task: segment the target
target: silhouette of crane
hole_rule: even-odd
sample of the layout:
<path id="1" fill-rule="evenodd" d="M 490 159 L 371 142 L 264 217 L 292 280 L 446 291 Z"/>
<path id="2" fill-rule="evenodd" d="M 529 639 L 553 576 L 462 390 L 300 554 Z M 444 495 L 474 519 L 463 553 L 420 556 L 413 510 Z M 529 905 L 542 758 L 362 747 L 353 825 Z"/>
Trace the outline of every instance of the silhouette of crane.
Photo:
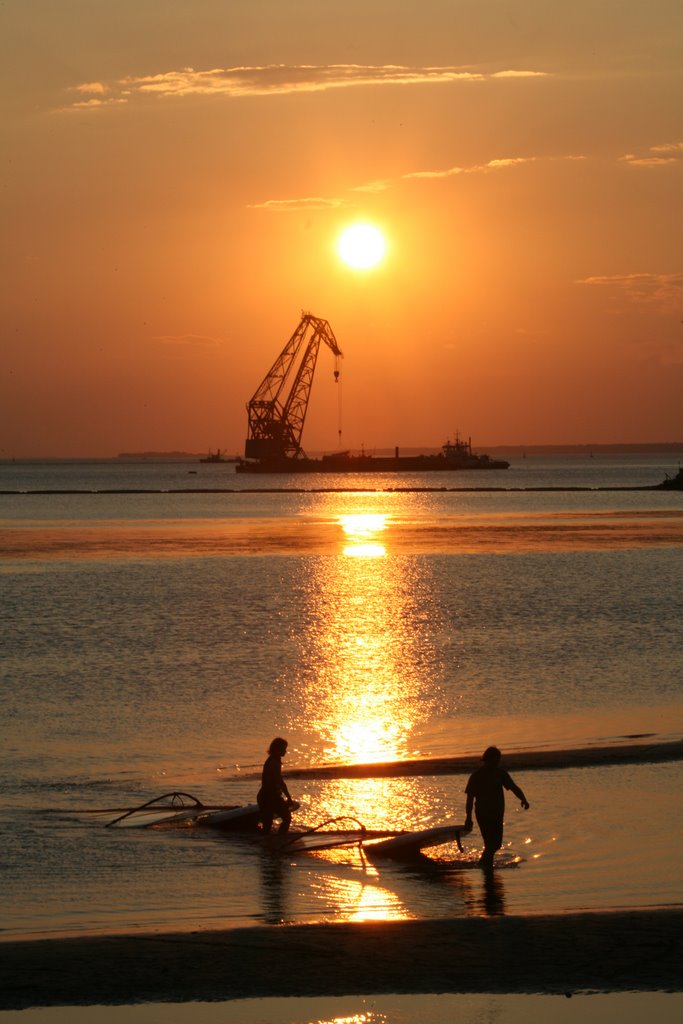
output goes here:
<path id="1" fill-rule="evenodd" d="M 247 459 L 268 460 L 305 458 L 301 440 L 320 343 L 324 342 L 335 355 L 334 381 L 339 381 L 339 364 L 342 354 L 328 321 L 304 312 L 298 326 L 247 405 L 248 417 L 248 435 L 245 445 L 245 455 Z M 303 353 L 288 393 L 286 387 L 302 347 Z"/>

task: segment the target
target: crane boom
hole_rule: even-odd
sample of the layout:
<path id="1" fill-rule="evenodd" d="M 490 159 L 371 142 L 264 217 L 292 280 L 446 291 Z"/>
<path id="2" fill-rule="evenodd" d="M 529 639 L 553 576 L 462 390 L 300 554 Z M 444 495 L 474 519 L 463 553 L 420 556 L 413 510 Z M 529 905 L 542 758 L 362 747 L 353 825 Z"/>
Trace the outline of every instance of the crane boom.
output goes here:
<path id="1" fill-rule="evenodd" d="M 338 360 L 343 357 L 329 323 L 308 313 L 303 313 L 300 323 L 247 405 L 248 417 L 248 437 L 245 444 L 245 457 L 259 459 L 304 458 L 301 440 L 321 340 L 329 347 L 335 356 L 335 380 L 339 378 Z M 291 376 L 298 356 L 303 347 L 303 353 L 288 393 L 286 387 Z"/>

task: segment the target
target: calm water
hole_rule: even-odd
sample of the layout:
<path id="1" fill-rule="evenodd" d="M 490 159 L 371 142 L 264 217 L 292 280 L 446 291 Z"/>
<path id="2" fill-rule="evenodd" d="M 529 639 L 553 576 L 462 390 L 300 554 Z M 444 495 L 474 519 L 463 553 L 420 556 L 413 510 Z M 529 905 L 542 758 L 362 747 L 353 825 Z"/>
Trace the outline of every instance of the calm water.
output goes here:
<path id="1" fill-rule="evenodd" d="M 556 995 L 386 995 L 309 998 L 266 998 L 232 1001 L 228 1003 L 163 1003 L 122 1006 L 51 1007 L 0 1012 L 0 1024 L 111 1024 L 184 1024 L 191 1019 L 194 1024 L 222 1024 L 237 1019 L 243 1024 L 425 1024 L 451 1024 L 455 1019 L 471 1024 L 526 1024 L 530 1021 L 552 1020 L 554 1024 L 640 1024 L 645 1019 L 657 1020 L 657 1024 L 676 1024 L 680 1021 L 683 997 L 680 993 L 631 992 L 627 993 L 575 993 L 571 999 Z"/>
<path id="2" fill-rule="evenodd" d="M 526 1024 L 530 1021 L 552 1020 L 554 1024 L 640 1024 L 645 1019 L 657 1020 L 657 1024 L 676 1024 L 680 1021 L 683 997 L 680 993 L 631 992 L 627 993 L 575 993 L 571 999 L 555 995 L 386 995 L 309 998 L 267 998 L 232 1001 L 228 1003 L 163 1003 L 122 1006 L 51 1007 L 0 1012 L 0 1024 L 111 1024 L 184 1024 L 191 1019 L 194 1024 L 222 1024 L 237 1019 L 243 1024 L 425 1024 L 451 1024 L 456 1019 L 472 1024 Z"/>
<path id="3" fill-rule="evenodd" d="M 277 859 L 251 843 L 190 830 L 160 833 L 104 831 L 96 808 L 131 806 L 171 789 L 189 790 L 208 802 L 252 802 L 266 745 L 279 732 L 289 737 L 291 766 L 471 753 L 495 741 L 506 750 L 621 742 L 632 734 L 681 737 L 683 506 L 680 493 L 594 490 L 654 484 L 677 468 L 664 456 L 527 459 L 506 472 L 363 478 L 238 477 L 229 465 L 106 463 L 0 464 L 1 737 L 0 813 L 3 831 L 3 934 L 494 913 L 680 903 L 682 874 L 670 817 L 683 783 L 681 763 L 519 773 L 532 806 L 526 814 L 509 804 L 502 869 L 488 886 L 475 868 L 477 835 L 456 867 L 425 877 L 397 867 L 364 868 L 357 857 Z M 350 812 L 369 826 L 412 827 L 462 819 L 464 777 L 293 782 L 305 824 Z M 593 490 L 528 491 L 516 488 L 567 486 Z"/>

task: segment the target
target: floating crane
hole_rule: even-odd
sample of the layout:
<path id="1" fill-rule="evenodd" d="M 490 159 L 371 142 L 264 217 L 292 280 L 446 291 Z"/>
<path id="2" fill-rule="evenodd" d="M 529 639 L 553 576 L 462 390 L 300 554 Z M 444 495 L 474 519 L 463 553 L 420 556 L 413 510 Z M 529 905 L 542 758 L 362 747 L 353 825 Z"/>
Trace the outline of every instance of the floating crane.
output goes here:
<path id="1" fill-rule="evenodd" d="M 324 342 L 335 355 L 334 378 L 339 381 L 339 364 L 342 354 L 328 322 L 304 312 L 298 326 L 248 404 L 248 437 L 245 444 L 245 458 L 262 461 L 304 459 L 306 455 L 300 445 L 320 343 Z M 288 394 L 286 387 L 303 346 L 303 354 Z"/>

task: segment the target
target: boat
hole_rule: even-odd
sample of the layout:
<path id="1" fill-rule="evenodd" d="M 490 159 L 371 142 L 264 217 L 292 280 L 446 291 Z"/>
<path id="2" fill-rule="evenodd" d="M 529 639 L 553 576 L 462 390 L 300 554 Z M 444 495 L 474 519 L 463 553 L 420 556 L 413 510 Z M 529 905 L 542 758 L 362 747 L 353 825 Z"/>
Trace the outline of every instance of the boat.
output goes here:
<path id="1" fill-rule="evenodd" d="M 424 472 L 462 470 L 500 470 L 509 468 L 509 462 L 473 452 L 470 440 L 446 441 L 438 454 L 401 456 L 397 447 L 393 456 L 373 456 L 362 452 L 339 451 L 316 459 L 306 456 L 301 444 L 303 431 L 320 344 L 328 346 L 335 358 L 334 380 L 339 383 L 341 352 L 329 322 L 304 312 L 299 324 L 248 403 L 248 435 L 245 443 L 244 458 L 236 459 L 236 472 L 258 474 L 303 473 L 355 473 Z"/>
<path id="2" fill-rule="evenodd" d="M 372 860 L 415 861 L 421 859 L 424 849 L 455 842 L 459 850 L 463 852 L 461 838 L 470 831 L 464 824 L 449 824 L 416 831 L 367 829 L 356 817 L 348 815 L 328 819 L 309 829 L 292 829 L 286 833 L 264 834 L 260 828 L 260 811 L 257 805 L 206 805 L 194 795 L 176 791 L 152 799 L 136 807 L 116 809 L 116 817 L 106 823 L 105 828 L 128 828 L 165 829 L 174 828 L 205 828 L 256 839 L 277 852 L 313 853 L 342 847 L 356 847 Z M 98 816 L 107 812 L 97 811 Z"/>
<path id="3" fill-rule="evenodd" d="M 355 473 L 436 472 L 470 470 L 503 470 L 509 468 L 510 463 L 505 460 L 492 458 L 488 455 L 473 452 L 471 440 L 465 441 L 456 436 L 455 441 L 445 441 L 439 453 L 402 456 L 396 446 L 393 456 L 380 456 L 368 454 L 364 451 L 354 454 L 348 450 L 324 455 L 320 458 L 292 457 L 261 458 L 254 461 L 243 459 L 237 460 L 236 473 Z"/>
<path id="4" fill-rule="evenodd" d="M 671 478 L 669 474 L 665 474 L 665 479 L 659 484 L 655 485 L 653 489 L 678 490 L 683 490 L 683 467 L 679 467 L 677 474 Z"/>
<path id="5" fill-rule="evenodd" d="M 200 463 L 208 464 L 223 463 L 228 463 L 237 461 L 236 458 L 226 458 L 222 455 L 221 451 L 218 447 L 215 453 L 209 452 L 206 457 L 200 458 Z"/>

